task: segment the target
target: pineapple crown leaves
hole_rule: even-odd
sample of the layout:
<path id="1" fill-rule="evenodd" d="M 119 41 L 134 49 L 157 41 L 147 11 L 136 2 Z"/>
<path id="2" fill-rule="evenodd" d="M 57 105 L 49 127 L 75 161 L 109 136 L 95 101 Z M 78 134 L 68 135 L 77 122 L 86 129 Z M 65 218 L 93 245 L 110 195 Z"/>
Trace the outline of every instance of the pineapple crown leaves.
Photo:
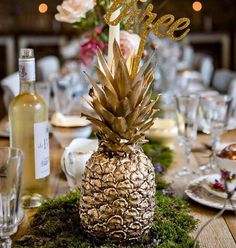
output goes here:
<path id="1" fill-rule="evenodd" d="M 88 102 L 97 114 L 97 116 L 85 113 L 82 114 L 93 123 L 98 130 L 98 137 L 104 142 L 109 144 L 109 149 L 112 143 L 113 150 L 123 145 L 141 144 L 145 143 L 144 133 L 152 126 L 157 110 L 153 108 L 159 97 L 151 101 L 153 76 L 153 69 L 149 67 L 151 58 L 142 66 L 134 78 L 132 78 L 130 72 L 134 59 L 129 58 L 126 62 L 123 57 L 119 46 L 115 40 L 113 49 L 114 55 L 114 74 L 109 68 L 100 50 L 98 50 L 97 55 L 100 66 L 100 68 L 96 67 L 96 71 L 99 80 L 99 84 L 91 77 L 87 75 L 89 80 L 93 86 L 89 94 L 91 98 Z"/>

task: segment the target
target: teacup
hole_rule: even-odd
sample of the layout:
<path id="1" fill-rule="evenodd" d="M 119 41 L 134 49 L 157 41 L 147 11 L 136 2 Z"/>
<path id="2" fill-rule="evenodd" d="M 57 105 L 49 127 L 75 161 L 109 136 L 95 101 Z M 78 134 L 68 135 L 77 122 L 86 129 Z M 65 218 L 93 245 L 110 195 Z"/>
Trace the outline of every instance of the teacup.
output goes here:
<path id="1" fill-rule="evenodd" d="M 94 151 L 97 149 L 98 145 L 98 141 L 94 139 L 76 138 L 78 139 L 73 140 L 69 146 L 65 148 L 64 152 L 61 159 L 61 164 L 63 172 L 65 173 L 70 190 L 73 190 L 81 187 L 82 179 L 85 169 L 86 163 Z"/>

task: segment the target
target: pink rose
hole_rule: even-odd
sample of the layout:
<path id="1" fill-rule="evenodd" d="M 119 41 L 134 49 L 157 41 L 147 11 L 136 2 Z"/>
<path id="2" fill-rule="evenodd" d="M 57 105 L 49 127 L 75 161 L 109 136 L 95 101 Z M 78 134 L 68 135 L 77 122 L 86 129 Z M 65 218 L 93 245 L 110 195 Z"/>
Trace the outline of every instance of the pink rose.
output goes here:
<path id="1" fill-rule="evenodd" d="M 140 41 L 140 36 L 136 34 L 132 33 L 122 30 L 120 33 L 120 45 L 122 54 L 126 60 L 129 56 L 133 51 L 136 55 L 137 54 Z"/>
<path id="2" fill-rule="evenodd" d="M 87 12 L 93 9 L 96 3 L 96 1 L 94 0 L 64 0 L 62 4 L 57 6 L 58 13 L 54 16 L 57 21 L 71 23 L 79 22 L 81 19 L 85 17 Z"/>
<path id="3" fill-rule="evenodd" d="M 81 63 L 85 65 L 85 66 L 89 66 L 94 60 L 96 55 L 97 50 L 99 47 L 101 51 L 106 52 L 108 47 L 107 43 L 104 43 L 104 42 L 100 40 L 99 36 L 101 33 L 103 29 L 103 26 L 99 26 L 95 28 L 95 30 L 94 34 L 89 34 L 85 36 L 88 38 L 88 41 L 81 45 L 81 47 L 79 57 L 81 61 Z"/>

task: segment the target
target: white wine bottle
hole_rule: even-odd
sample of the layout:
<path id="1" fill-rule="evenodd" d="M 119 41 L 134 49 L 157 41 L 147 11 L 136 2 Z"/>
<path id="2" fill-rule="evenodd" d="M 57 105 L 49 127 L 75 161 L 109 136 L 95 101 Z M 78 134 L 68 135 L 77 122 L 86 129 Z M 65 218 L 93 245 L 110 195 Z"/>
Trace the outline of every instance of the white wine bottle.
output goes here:
<path id="1" fill-rule="evenodd" d="M 11 147 L 16 147 L 21 149 L 24 153 L 24 162 L 22 184 L 22 205 L 26 208 L 32 208 L 40 206 L 43 201 L 49 197 L 49 181 L 50 169 L 49 146 L 48 114 L 48 110 L 46 105 L 42 98 L 36 93 L 35 86 L 35 61 L 33 49 L 20 49 L 19 65 L 20 87 L 20 94 L 14 98 L 10 104 L 9 109 L 10 137 L 10 141 Z"/>

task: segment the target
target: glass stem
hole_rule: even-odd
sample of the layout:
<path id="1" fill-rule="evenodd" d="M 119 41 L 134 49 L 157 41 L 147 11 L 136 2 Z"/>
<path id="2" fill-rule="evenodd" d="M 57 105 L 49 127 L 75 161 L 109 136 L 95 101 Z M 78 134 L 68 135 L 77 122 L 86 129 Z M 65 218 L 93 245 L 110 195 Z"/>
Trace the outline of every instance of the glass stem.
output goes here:
<path id="1" fill-rule="evenodd" d="M 7 237 L 1 238 L 0 241 L 0 248 L 11 248 L 12 246 L 12 241 L 8 235 Z"/>
<path id="2" fill-rule="evenodd" d="M 214 165 L 215 165 L 216 159 L 216 154 L 219 141 L 219 136 L 215 134 L 212 134 L 211 137 L 212 149 L 211 164 Z"/>
<path id="3" fill-rule="evenodd" d="M 190 163 L 191 146 L 190 145 L 187 141 L 184 145 L 184 149 L 185 161 L 185 167 L 188 168 Z"/>

